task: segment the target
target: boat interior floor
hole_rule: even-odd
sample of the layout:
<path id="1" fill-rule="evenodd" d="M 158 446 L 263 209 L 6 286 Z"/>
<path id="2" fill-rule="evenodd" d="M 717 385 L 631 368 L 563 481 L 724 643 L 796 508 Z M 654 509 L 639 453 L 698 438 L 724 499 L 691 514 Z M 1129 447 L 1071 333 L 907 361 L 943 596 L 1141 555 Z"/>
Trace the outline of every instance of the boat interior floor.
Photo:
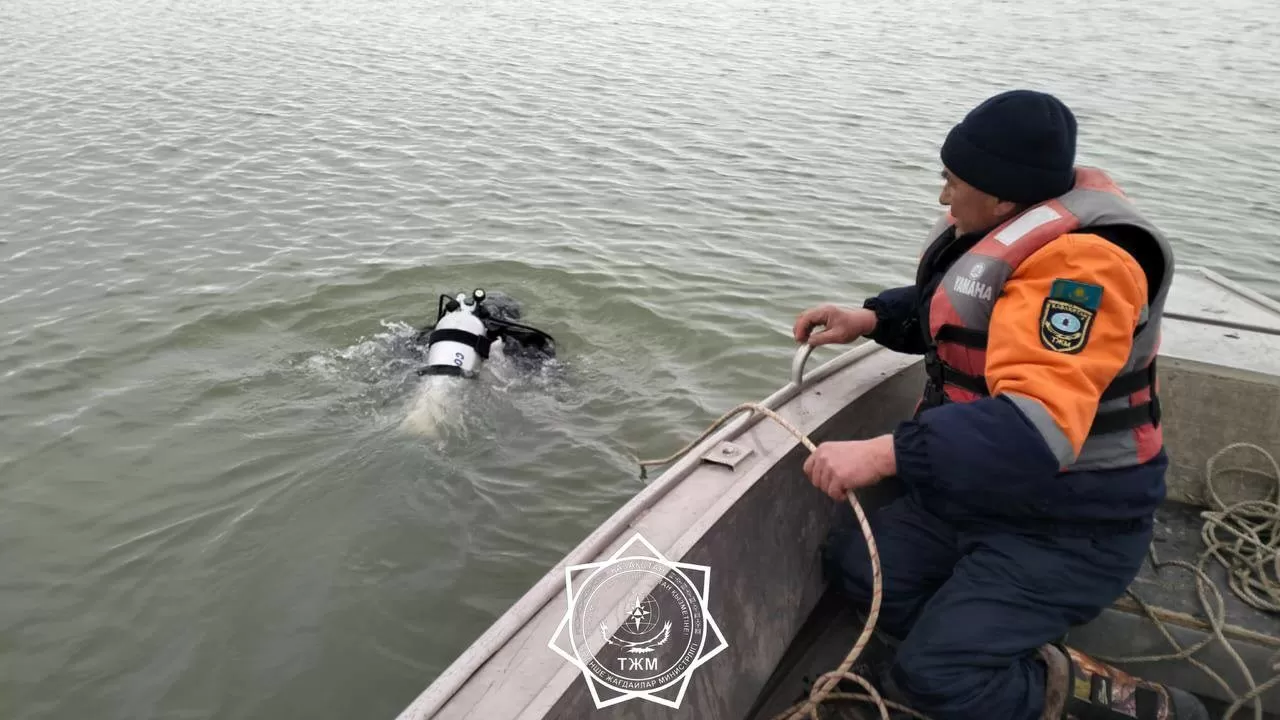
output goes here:
<path id="1" fill-rule="evenodd" d="M 1158 511 L 1151 552 L 1130 589 L 1151 606 L 1187 617 L 1177 624 L 1174 634 L 1185 648 L 1204 636 L 1208 618 L 1197 595 L 1195 574 L 1182 568 L 1157 565 L 1176 559 L 1196 565 L 1205 549 L 1201 536 L 1201 508 L 1169 501 Z M 844 597 L 828 588 L 760 693 L 746 720 L 770 720 L 805 697 L 814 678 L 839 666 L 863 630 L 863 615 L 855 611 Z M 1154 625 L 1126 595 L 1101 620 L 1071 631 L 1066 642 L 1089 653 L 1114 657 L 1166 654 L 1175 652 Z M 1223 595 L 1225 610 L 1225 633 L 1250 665 L 1255 683 L 1260 685 L 1279 673 L 1266 667 L 1271 655 L 1280 652 L 1280 616 L 1247 605 L 1228 588 L 1224 569 L 1212 558 L 1204 568 Z M 1199 670 L 1185 661 L 1117 665 L 1141 677 L 1150 677 L 1143 668 L 1161 666 L 1161 674 L 1187 678 L 1187 683 L 1174 683 L 1199 695 L 1214 719 L 1222 717 L 1229 704 L 1196 691 L 1212 682 Z M 1216 640 L 1194 655 L 1208 662 L 1240 695 L 1247 689 L 1242 673 Z M 828 701 L 819 715 L 823 718 L 879 719 L 879 714 L 872 705 Z M 884 662 L 875 653 L 890 654 L 893 641 L 880 636 L 859 659 L 857 664 Z M 1271 704 L 1268 692 L 1264 720 L 1280 720 L 1280 705 Z M 1233 714 L 1237 720 L 1255 719 L 1251 704 Z M 1251 662 L 1248 650 L 1254 650 Z"/>
<path id="2" fill-rule="evenodd" d="M 1207 621 L 1208 617 L 1198 596 L 1195 574 L 1184 568 L 1159 564 L 1177 560 L 1197 565 L 1207 546 L 1202 539 L 1203 507 L 1167 501 L 1157 512 L 1153 536 L 1152 548 L 1130 590 L 1150 605 Z M 1280 614 L 1254 608 L 1229 589 L 1226 569 L 1212 556 L 1204 566 L 1206 573 L 1222 593 L 1226 625 L 1232 628 L 1269 637 L 1280 652 Z"/>

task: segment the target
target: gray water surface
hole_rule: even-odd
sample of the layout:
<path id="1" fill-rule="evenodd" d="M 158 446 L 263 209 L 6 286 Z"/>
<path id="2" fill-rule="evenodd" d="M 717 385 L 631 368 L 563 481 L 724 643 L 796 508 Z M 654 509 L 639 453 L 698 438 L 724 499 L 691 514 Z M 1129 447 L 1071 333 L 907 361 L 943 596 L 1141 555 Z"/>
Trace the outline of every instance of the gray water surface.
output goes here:
<path id="1" fill-rule="evenodd" d="M 984 96 L 1018 85 L 1054 91 L 1077 110 L 1082 162 L 1104 165 L 1174 240 L 1180 262 L 1207 265 L 1266 294 L 1279 294 L 1280 12 L 1269 2 L 1070 0 L 1048 5 L 991 1 L 745 2 L 290 0 L 6 0 L 0 7 L 0 716 L 7 718 L 391 718 L 542 573 L 641 486 L 628 455 L 666 456 L 730 406 L 769 394 L 787 379 L 794 314 L 823 299 L 852 303 L 910 275 L 920 242 L 938 210 L 938 147 L 947 129 Z M 521 300 L 527 320 L 560 340 L 560 361 L 532 376 L 494 364 L 484 380 L 448 397 L 436 437 L 402 429 L 419 388 L 404 343 L 434 312 L 436 294 L 481 286 Z"/>

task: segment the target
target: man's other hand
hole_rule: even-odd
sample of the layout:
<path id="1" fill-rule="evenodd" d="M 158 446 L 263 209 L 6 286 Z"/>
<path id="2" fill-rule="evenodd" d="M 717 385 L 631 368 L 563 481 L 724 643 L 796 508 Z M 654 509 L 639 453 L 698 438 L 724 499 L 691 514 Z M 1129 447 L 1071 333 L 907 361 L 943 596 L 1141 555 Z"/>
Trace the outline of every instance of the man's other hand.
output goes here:
<path id="1" fill-rule="evenodd" d="M 803 470 L 814 486 L 836 500 L 843 500 L 849 491 L 876 484 L 883 479 L 896 473 L 896 462 L 893 435 L 885 434 L 869 440 L 820 443 L 804 464 Z"/>

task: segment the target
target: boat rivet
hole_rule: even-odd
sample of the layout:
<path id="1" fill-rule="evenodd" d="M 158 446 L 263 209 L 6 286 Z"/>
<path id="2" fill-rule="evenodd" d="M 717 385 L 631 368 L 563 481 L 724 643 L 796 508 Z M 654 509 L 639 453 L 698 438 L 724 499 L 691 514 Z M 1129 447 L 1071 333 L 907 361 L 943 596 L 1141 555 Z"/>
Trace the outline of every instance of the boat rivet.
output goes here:
<path id="1" fill-rule="evenodd" d="M 725 447 L 720 451 L 725 455 L 731 455 L 735 453 L 736 449 L 732 447 Z"/>

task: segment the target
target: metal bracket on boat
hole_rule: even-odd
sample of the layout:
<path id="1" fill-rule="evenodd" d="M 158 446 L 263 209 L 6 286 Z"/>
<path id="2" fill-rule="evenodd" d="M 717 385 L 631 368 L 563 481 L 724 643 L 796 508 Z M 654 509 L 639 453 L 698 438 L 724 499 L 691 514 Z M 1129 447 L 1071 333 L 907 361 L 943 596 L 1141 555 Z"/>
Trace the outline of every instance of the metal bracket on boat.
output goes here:
<path id="1" fill-rule="evenodd" d="M 735 469 L 738 464 L 754 451 L 750 448 L 727 441 L 722 441 L 714 446 L 702 456 L 705 461 L 726 466 L 731 469 Z"/>

